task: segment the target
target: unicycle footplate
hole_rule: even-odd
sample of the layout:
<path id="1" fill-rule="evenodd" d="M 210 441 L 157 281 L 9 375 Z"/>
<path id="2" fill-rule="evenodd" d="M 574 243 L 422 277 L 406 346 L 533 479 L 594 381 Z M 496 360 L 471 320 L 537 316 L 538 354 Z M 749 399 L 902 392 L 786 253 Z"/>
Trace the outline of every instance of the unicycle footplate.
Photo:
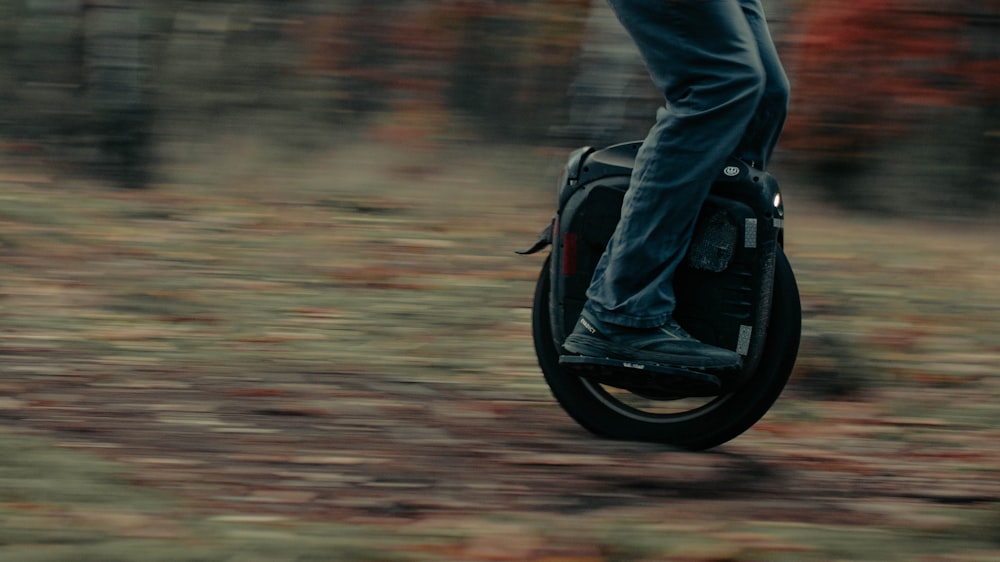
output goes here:
<path id="1" fill-rule="evenodd" d="M 662 393 L 678 397 L 698 397 L 717 396 L 723 393 L 723 382 L 716 373 L 689 369 L 653 362 L 601 357 L 595 357 L 575 355 L 564 355 L 559 358 L 560 366 L 581 377 L 591 381 L 640 393 L 645 392 Z"/>

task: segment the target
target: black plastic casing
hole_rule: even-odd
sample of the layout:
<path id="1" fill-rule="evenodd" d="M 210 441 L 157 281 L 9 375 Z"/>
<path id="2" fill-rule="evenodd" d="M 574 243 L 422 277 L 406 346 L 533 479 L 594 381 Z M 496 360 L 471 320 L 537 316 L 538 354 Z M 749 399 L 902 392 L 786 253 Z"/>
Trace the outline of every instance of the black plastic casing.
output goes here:
<path id="1" fill-rule="evenodd" d="M 776 245 L 781 244 L 783 236 L 783 212 L 778 185 L 772 176 L 734 159 L 720 172 L 700 213 L 687 256 L 675 275 L 674 286 L 677 302 L 674 318 L 698 340 L 736 351 L 744 357 L 743 372 L 747 375 L 755 370 L 764 342 L 771 306 Z M 586 293 L 598 261 L 616 227 L 640 142 L 631 142 L 611 146 L 601 150 L 584 148 L 574 152 L 568 160 L 563 184 L 559 190 L 559 207 L 553 224 L 551 269 L 552 293 L 550 300 L 553 336 L 558 347 L 575 325 L 586 299 Z"/>

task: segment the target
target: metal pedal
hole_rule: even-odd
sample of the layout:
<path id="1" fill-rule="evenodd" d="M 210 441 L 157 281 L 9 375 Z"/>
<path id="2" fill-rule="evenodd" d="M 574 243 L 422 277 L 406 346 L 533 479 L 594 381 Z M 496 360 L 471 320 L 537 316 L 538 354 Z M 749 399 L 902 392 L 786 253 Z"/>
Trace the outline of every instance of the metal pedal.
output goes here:
<path id="1" fill-rule="evenodd" d="M 583 378 L 604 384 L 637 392 L 648 391 L 661 392 L 676 396 L 693 397 L 721 395 L 723 388 L 722 382 L 716 374 L 670 366 L 653 362 L 568 355 L 564 355 L 559 358 L 559 365 Z"/>

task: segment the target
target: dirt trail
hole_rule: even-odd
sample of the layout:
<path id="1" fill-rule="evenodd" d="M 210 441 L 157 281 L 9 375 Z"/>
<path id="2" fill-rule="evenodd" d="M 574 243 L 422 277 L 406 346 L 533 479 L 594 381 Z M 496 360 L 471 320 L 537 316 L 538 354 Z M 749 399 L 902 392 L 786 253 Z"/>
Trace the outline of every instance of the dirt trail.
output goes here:
<path id="1" fill-rule="evenodd" d="M 83 499 L 51 503 L 0 474 L 0 517 L 34 528 L 99 512 L 94 528 L 107 535 L 214 544 L 220 560 L 233 553 L 197 520 L 284 533 L 285 560 L 310 559 L 289 537 L 323 535 L 359 559 L 500 560 L 755 560 L 759 559 L 998 560 L 1000 547 L 993 532 L 1000 523 L 1000 378 L 997 227 L 849 217 L 788 194 L 788 253 L 799 278 L 805 311 L 804 344 L 795 378 L 772 412 L 746 435 L 713 452 L 691 454 L 659 446 L 598 440 L 573 424 L 551 399 L 534 362 L 529 325 L 533 280 L 541 261 L 511 254 L 531 242 L 550 214 L 555 192 L 536 174 L 556 176 L 550 153 L 531 153 L 529 166 L 515 166 L 516 150 L 447 156 L 461 166 L 441 171 L 440 156 L 371 147 L 331 152 L 284 171 L 254 166 L 255 148 L 238 151 L 206 178 L 204 169 L 174 169 L 169 183 L 147 192 L 114 192 L 81 180 L 61 180 L 36 171 L 0 176 L 0 433 L 6 441 L 37 435 L 63 454 L 97 455 L 116 464 L 131 486 L 163 493 L 175 503 L 163 509 L 113 503 L 98 509 Z M 8 536 L 0 554 L 16 560 L 24 544 Z"/>

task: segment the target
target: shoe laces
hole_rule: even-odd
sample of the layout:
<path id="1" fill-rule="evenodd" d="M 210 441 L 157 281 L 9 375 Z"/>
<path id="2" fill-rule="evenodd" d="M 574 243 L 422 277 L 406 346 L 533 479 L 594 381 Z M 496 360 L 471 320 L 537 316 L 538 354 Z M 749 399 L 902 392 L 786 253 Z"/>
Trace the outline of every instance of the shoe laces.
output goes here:
<path id="1" fill-rule="evenodd" d="M 680 341 L 694 339 L 691 335 L 684 330 L 681 326 L 675 323 L 670 323 L 658 328 L 659 332 L 670 337 L 672 339 Z"/>

